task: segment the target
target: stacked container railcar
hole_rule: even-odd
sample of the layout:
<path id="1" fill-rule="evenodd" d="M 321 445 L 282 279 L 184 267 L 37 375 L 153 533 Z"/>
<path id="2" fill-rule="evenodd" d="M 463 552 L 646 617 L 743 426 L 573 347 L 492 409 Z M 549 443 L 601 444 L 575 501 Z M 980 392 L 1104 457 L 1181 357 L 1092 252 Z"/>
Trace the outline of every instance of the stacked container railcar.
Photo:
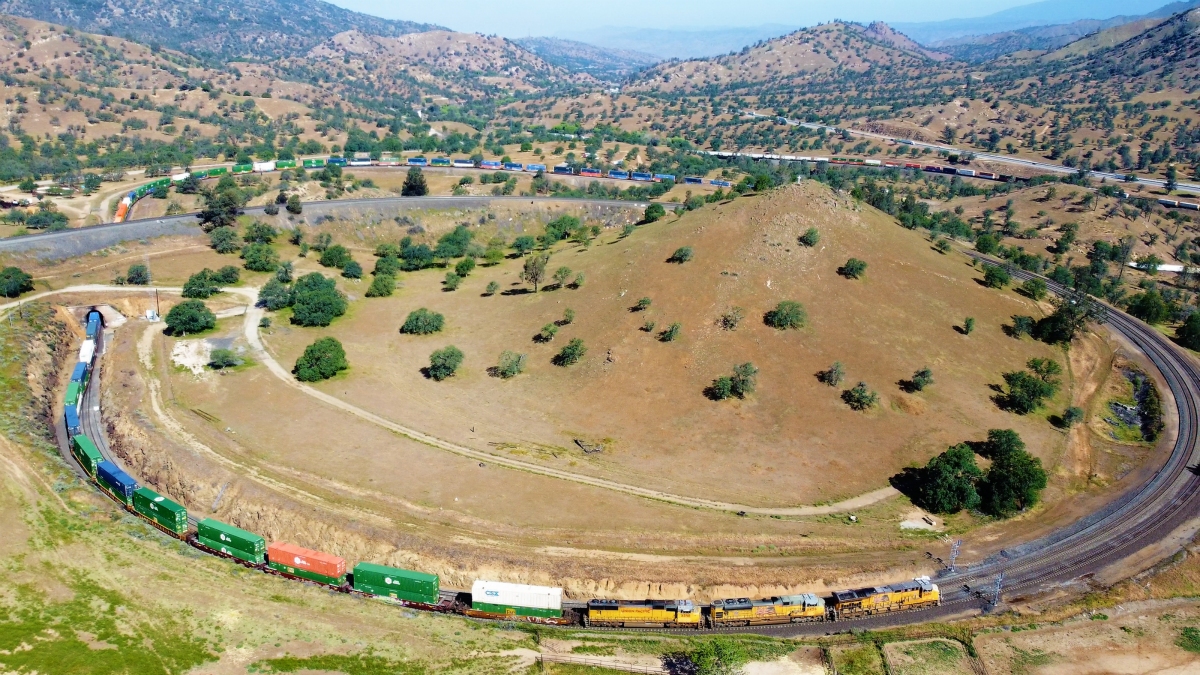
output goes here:
<path id="1" fill-rule="evenodd" d="M 181 537 L 186 535 L 188 526 L 186 509 L 181 505 L 145 487 L 139 487 L 133 492 L 132 505 L 135 512 L 154 522 L 163 529 L 176 536 Z"/>
<path id="2" fill-rule="evenodd" d="M 283 542 L 271 542 L 267 548 L 268 563 L 271 569 L 284 574 L 334 586 L 342 586 L 346 581 L 346 562 L 344 558 Z"/>
<path id="3" fill-rule="evenodd" d="M 197 523 L 197 541 L 204 546 L 222 553 L 257 565 L 265 562 L 266 543 L 264 538 L 258 535 L 207 517 Z"/>
<path id="4" fill-rule="evenodd" d="M 431 605 L 437 605 L 439 601 L 439 576 L 364 562 L 358 562 L 352 570 L 353 588 L 358 591 L 384 597 Z"/>
<path id="5" fill-rule="evenodd" d="M 99 462 L 96 466 L 96 477 L 101 487 L 109 492 L 116 499 L 127 506 L 132 506 L 133 495 L 139 484 L 129 475 L 111 462 L 106 460 Z"/>
<path id="6" fill-rule="evenodd" d="M 97 472 L 98 465 L 104 461 L 103 457 L 96 447 L 88 437 L 78 433 L 71 438 L 71 445 L 72 453 L 85 471 L 90 476 L 95 477 Z"/>
<path id="7" fill-rule="evenodd" d="M 562 588 L 556 588 L 480 580 L 476 580 L 472 587 L 472 611 L 490 615 L 548 618 L 559 618 L 563 616 L 562 605 Z"/>

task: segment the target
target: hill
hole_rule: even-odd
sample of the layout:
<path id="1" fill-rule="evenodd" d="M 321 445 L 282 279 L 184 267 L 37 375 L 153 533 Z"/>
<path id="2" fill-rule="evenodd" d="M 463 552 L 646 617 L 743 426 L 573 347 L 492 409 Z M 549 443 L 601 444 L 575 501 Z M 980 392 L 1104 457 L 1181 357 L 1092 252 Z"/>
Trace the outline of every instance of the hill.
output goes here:
<path id="1" fill-rule="evenodd" d="M 993 34 L 1033 27 L 1066 24 L 1084 20 L 1101 20 L 1123 15 L 1142 14 L 1160 9 L 1166 3 L 1162 0 L 1043 0 L 1034 3 L 1023 5 L 980 17 L 917 23 L 896 23 L 896 28 L 923 44 L 928 45 L 964 36 Z"/>
<path id="2" fill-rule="evenodd" d="M 1200 9 L 1194 9 L 1175 16 L 1115 46 L 1092 53 L 1081 66 L 1092 73 L 1104 73 L 1107 77 L 1124 81 L 1169 77 L 1184 87 L 1195 86 L 1200 76 Z"/>
<path id="3" fill-rule="evenodd" d="M 777 25 L 760 25 L 762 26 L 717 28 L 708 30 L 674 30 L 639 27 L 606 27 L 563 33 L 560 37 L 606 48 L 639 52 L 653 55 L 661 59 L 683 59 L 711 57 L 738 51 L 748 45 L 775 38 L 794 31 L 798 27 Z"/>
<path id="4" fill-rule="evenodd" d="M 634 89 L 679 92 L 703 90 L 714 92 L 735 90 L 769 82 L 773 88 L 787 88 L 819 76 L 847 73 L 863 73 L 877 67 L 892 72 L 919 69 L 926 64 L 945 58 L 929 51 L 883 24 L 878 23 L 867 26 L 851 23 L 835 22 L 794 32 L 788 35 L 743 48 L 739 53 L 708 59 L 666 63 L 643 72 L 634 79 Z"/>
<path id="5" fill-rule="evenodd" d="M 657 63 L 662 59 L 651 54 L 630 50 L 605 48 L 581 42 L 549 37 L 529 37 L 516 40 L 516 43 L 550 63 L 572 72 L 586 73 L 604 81 L 617 82 L 642 69 Z"/>

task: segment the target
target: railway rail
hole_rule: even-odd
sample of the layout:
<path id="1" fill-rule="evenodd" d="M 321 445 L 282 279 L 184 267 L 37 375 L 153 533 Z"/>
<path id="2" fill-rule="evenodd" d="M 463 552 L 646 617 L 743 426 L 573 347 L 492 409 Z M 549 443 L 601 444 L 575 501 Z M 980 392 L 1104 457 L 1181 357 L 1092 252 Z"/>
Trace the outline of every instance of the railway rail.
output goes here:
<path id="1" fill-rule="evenodd" d="M 1108 308 L 1107 324 L 1149 359 L 1164 379 L 1177 409 L 1177 436 L 1167 461 L 1143 484 L 1131 489 L 1094 514 L 1045 537 L 1003 551 L 979 563 L 939 575 L 936 580 L 943 589 L 941 606 L 821 623 L 700 629 L 706 632 L 762 634 L 780 636 L 814 635 L 852 628 L 872 629 L 951 618 L 976 612 L 989 601 L 980 598 L 980 591 L 990 589 L 1002 573 L 1005 581 L 1003 590 L 1010 598 L 1036 593 L 1067 581 L 1084 578 L 1128 558 L 1187 526 L 1194 528 L 1200 505 L 1200 363 L 1151 327 L 1115 309 Z M 102 423 L 99 383 L 103 371 L 98 361 L 80 405 L 80 423 L 106 460 L 114 459 Z M 600 631 L 641 631 L 696 634 L 697 628 L 591 628 Z M 85 475 L 64 443 L 66 435 L 61 419 L 56 424 L 64 457 L 81 475 Z M 1049 290 L 1064 296 L 1071 291 L 1047 279 Z M 1019 280 L 1043 277 L 1021 270 L 1012 271 Z M 1000 262 L 970 251 L 968 255 L 992 265 Z M 104 353 L 104 331 L 97 338 L 97 353 Z M 462 593 L 453 589 L 444 589 L 443 598 Z M 581 607 L 583 603 L 564 603 L 564 610 Z"/>

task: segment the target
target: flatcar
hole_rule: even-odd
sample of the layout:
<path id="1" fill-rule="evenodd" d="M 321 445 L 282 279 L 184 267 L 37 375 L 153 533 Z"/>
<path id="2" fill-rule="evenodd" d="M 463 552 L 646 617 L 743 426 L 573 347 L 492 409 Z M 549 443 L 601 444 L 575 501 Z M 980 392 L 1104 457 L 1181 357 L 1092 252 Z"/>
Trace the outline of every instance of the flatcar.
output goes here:
<path id="1" fill-rule="evenodd" d="M 423 157 L 410 157 L 407 161 L 407 166 L 412 166 L 419 167 L 428 166 L 428 162 L 427 158 Z"/>
<path id="2" fill-rule="evenodd" d="M 593 599 L 588 602 L 582 620 L 584 626 L 609 627 L 671 627 L 700 628 L 702 624 L 702 610 L 689 600 L 645 600 L 633 601 Z"/>
<path id="3" fill-rule="evenodd" d="M 451 159 L 443 157 L 434 157 L 430 162 L 430 166 L 439 167 L 449 167 L 453 165 Z"/>
<path id="4" fill-rule="evenodd" d="M 834 592 L 831 614 L 834 619 L 841 619 L 937 606 L 941 604 L 939 587 L 927 577 L 919 577 L 912 581 L 892 585 Z"/>
<path id="5" fill-rule="evenodd" d="M 553 173 L 559 175 L 571 175 L 573 174 L 572 170 L 570 166 L 565 164 L 553 166 Z"/>
<path id="6" fill-rule="evenodd" d="M 453 166 L 456 168 L 475 168 L 475 162 L 469 159 L 458 158 L 453 159 Z"/>
<path id="7" fill-rule="evenodd" d="M 629 172 L 625 171 L 615 170 L 610 170 L 608 173 L 608 178 L 612 179 L 623 180 L 628 180 L 630 176 Z"/>
<path id="8" fill-rule="evenodd" d="M 232 166 L 231 173 L 235 175 L 239 175 L 252 173 L 253 169 L 253 164 L 236 164 Z"/>
<path id="9" fill-rule="evenodd" d="M 524 167 L 526 172 L 535 173 L 544 173 L 548 167 L 543 164 L 528 164 Z"/>
<path id="10" fill-rule="evenodd" d="M 764 625 L 823 621 L 827 619 L 826 602 L 814 594 L 802 594 L 776 597 L 758 600 L 752 600 L 745 598 L 718 600 L 712 602 L 708 616 L 709 627 Z"/>
<path id="11" fill-rule="evenodd" d="M 524 170 L 523 164 L 519 163 L 512 162 L 508 162 L 503 164 L 504 170 L 508 171 L 512 171 L 519 172 Z"/>
<path id="12" fill-rule="evenodd" d="M 490 161 L 486 160 L 481 162 L 480 163 L 480 168 L 487 170 L 500 170 L 502 166 L 501 162 L 497 161 Z"/>
<path id="13" fill-rule="evenodd" d="M 653 174 L 649 173 L 639 172 L 634 172 L 630 174 L 631 179 L 635 181 L 649 182 L 653 181 Z"/>

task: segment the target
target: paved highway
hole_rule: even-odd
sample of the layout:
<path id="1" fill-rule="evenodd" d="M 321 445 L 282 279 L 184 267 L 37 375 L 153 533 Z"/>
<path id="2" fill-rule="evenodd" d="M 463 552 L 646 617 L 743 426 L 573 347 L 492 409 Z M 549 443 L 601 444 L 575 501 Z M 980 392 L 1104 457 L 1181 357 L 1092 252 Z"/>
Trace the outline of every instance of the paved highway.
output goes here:
<path id="1" fill-rule="evenodd" d="M 1035 169 L 1047 172 L 1065 174 L 1075 174 L 1077 170 L 1057 164 L 991 153 L 982 153 L 974 150 L 909 140 L 877 133 L 805 122 L 794 119 L 765 115 L 752 111 L 732 111 L 733 113 L 755 118 L 781 120 L 789 126 L 800 126 L 816 130 L 822 129 L 828 132 L 837 132 L 846 131 L 854 135 L 888 141 L 901 142 L 920 148 L 929 148 L 935 151 L 943 151 L 956 154 L 972 154 L 978 159 Z M 1092 170 L 1089 175 L 1098 178 L 1104 178 L 1118 182 L 1125 182 L 1125 175 Z M 1165 181 L 1157 179 L 1137 178 L 1136 183 L 1157 187 L 1165 188 Z M 1200 184 L 1180 182 L 1177 189 L 1195 190 L 1200 191 Z M 720 153 L 744 157 L 751 153 Z"/>

